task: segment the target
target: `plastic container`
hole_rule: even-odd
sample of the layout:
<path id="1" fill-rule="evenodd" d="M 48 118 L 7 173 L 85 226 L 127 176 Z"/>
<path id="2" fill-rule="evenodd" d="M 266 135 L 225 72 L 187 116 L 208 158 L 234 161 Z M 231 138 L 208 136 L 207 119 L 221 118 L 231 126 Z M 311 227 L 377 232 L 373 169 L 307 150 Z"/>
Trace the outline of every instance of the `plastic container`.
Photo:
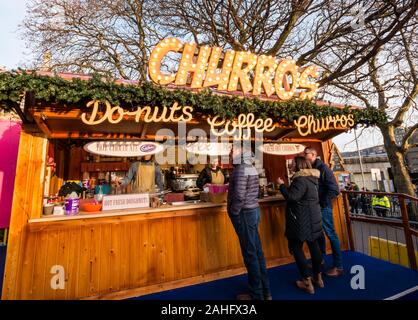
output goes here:
<path id="1" fill-rule="evenodd" d="M 43 215 L 52 215 L 54 211 L 54 204 L 50 203 L 48 203 L 43 206 Z"/>
<path id="2" fill-rule="evenodd" d="M 77 215 L 79 212 L 79 199 L 77 195 L 78 194 L 74 192 L 73 191 L 65 201 L 65 214 L 68 215 Z"/>
<path id="3" fill-rule="evenodd" d="M 102 207 L 102 203 L 85 203 L 83 207 L 84 211 L 89 212 L 95 212 L 100 211 Z"/>
<path id="4" fill-rule="evenodd" d="M 98 211 L 101 210 L 102 203 L 96 200 L 96 199 L 91 198 L 89 199 L 80 199 L 79 202 L 79 210 L 81 211 L 85 211 L 90 212 L 95 210 L 93 209 L 98 209 L 94 211 Z M 100 209 L 99 207 L 100 204 Z"/>
<path id="5" fill-rule="evenodd" d="M 65 210 L 64 206 L 60 205 L 56 205 L 55 207 L 54 205 L 53 215 L 64 215 L 65 211 Z"/>

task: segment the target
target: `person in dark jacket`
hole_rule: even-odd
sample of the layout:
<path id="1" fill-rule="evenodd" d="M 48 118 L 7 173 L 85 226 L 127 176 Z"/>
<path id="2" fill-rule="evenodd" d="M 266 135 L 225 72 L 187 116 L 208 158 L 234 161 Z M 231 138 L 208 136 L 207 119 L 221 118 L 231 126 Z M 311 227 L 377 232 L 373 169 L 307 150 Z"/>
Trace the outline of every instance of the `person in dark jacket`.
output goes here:
<path id="1" fill-rule="evenodd" d="M 371 215 L 371 199 L 369 195 L 365 194 L 361 194 L 361 196 L 360 200 L 361 204 L 362 214 L 369 215 Z M 362 188 L 363 193 L 364 192 L 368 192 L 369 190 L 365 188 Z"/>
<path id="2" fill-rule="evenodd" d="M 358 194 L 353 193 L 349 193 L 348 196 L 349 203 L 351 212 L 357 214 L 359 213 L 360 197 Z M 355 182 L 351 182 L 346 190 L 351 191 L 360 191 L 358 186 Z"/>
<path id="3" fill-rule="evenodd" d="M 316 169 L 312 169 L 310 162 L 303 157 L 296 157 L 293 162 L 292 171 L 296 173 L 293 175 L 290 187 L 286 188 L 282 179 L 278 177 L 278 183 L 280 186 L 280 190 L 287 202 L 286 213 L 286 229 L 285 234 L 288 240 L 290 250 L 294 257 L 303 280 L 296 281 L 297 286 L 301 289 L 311 294 L 315 293 L 314 284 L 322 288 L 324 285 L 321 274 L 321 269 L 322 255 L 317 240 L 323 235 L 321 209 L 319 204 L 318 183 L 320 172 Z M 307 261 L 303 249 L 303 243 L 307 243 L 312 260 L 313 279 L 309 274 Z"/>
<path id="4" fill-rule="evenodd" d="M 333 199 L 339 195 L 339 188 L 333 173 L 330 168 L 317 157 L 318 156 L 317 151 L 313 148 L 307 147 L 304 152 L 305 158 L 311 163 L 312 167 L 317 169 L 320 171 L 319 186 L 318 190 L 319 192 L 319 200 L 321 208 L 323 227 L 326 234 L 330 241 L 333 257 L 333 267 L 325 273 L 326 275 L 332 277 L 341 276 L 343 272 L 342 256 L 340 246 L 340 242 L 334 226 L 332 203 Z M 324 257 L 326 256 L 326 247 L 325 236 L 323 235 L 317 240 Z"/>
<path id="5" fill-rule="evenodd" d="M 206 166 L 200 173 L 198 178 L 196 181 L 196 186 L 201 189 L 203 189 L 206 184 L 222 184 L 227 183 L 226 175 L 225 171 L 220 168 L 219 163 L 219 159 L 217 159 L 211 163 L 210 166 Z"/>
<path id="6" fill-rule="evenodd" d="M 240 300 L 271 300 L 271 295 L 265 259 L 259 234 L 258 229 L 260 221 L 260 211 L 258 202 L 259 186 L 259 180 L 258 173 L 252 162 L 252 155 L 251 151 L 245 152 L 241 155 L 241 149 L 234 147 L 231 152 L 231 157 L 233 162 L 234 168 L 229 180 L 227 211 L 238 237 L 243 258 L 248 274 L 249 294 L 243 294 L 236 296 Z"/>

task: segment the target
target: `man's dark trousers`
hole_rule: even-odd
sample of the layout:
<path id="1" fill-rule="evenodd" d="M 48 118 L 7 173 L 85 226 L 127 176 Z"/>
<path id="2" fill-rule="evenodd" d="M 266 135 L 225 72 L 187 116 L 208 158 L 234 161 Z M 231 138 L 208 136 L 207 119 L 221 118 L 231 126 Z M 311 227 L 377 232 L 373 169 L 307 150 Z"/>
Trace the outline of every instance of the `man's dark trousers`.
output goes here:
<path id="1" fill-rule="evenodd" d="M 260 211 L 259 207 L 254 209 L 244 209 L 240 211 L 239 215 L 231 215 L 230 218 L 239 239 L 241 250 L 246 268 L 247 268 L 250 293 L 253 299 L 262 300 L 270 294 L 269 282 L 264 255 L 259 235 L 258 228 L 260 221 Z"/>

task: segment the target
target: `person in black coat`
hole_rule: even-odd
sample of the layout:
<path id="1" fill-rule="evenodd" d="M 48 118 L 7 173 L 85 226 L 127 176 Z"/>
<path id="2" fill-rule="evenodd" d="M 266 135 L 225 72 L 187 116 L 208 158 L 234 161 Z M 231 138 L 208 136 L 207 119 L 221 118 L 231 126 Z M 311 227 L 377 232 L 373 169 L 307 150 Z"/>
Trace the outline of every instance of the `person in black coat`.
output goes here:
<path id="1" fill-rule="evenodd" d="M 322 255 L 317 241 L 321 236 L 323 232 L 321 210 L 319 202 L 318 185 L 318 180 L 320 176 L 320 172 L 316 169 L 312 169 L 310 162 L 303 157 L 296 157 L 293 162 L 292 170 L 294 174 L 289 188 L 286 188 L 282 179 L 278 179 L 280 190 L 287 202 L 286 213 L 286 229 L 285 234 L 288 240 L 289 248 L 295 259 L 297 265 L 303 279 L 296 282 L 296 284 L 300 289 L 312 294 L 314 293 L 314 284 L 320 287 L 324 287 L 320 269 L 321 269 Z M 310 275 L 305 255 L 304 256 L 303 245 L 306 241 L 312 260 L 313 280 Z"/>
<path id="2" fill-rule="evenodd" d="M 342 276 L 344 272 L 343 267 L 342 255 L 339 238 L 334 225 L 333 208 L 333 201 L 339 194 L 339 187 L 332 171 L 327 165 L 319 159 L 317 151 L 311 147 L 307 147 L 304 152 L 306 160 L 310 162 L 313 168 L 320 170 L 319 186 L 318 190 L 319 194 L 319 200 L 321 208 L 322 218 L 324 231 L 330 242 L 332 253 L 333 266 L 326 273 L 327 276 L 332 277 Z M 326 257 L 326 242 L 324 234 L 318 239 L 318 243 L 324 258 Z M 325 261 L 323 261 L 323 266 L 325 266 Z"/>

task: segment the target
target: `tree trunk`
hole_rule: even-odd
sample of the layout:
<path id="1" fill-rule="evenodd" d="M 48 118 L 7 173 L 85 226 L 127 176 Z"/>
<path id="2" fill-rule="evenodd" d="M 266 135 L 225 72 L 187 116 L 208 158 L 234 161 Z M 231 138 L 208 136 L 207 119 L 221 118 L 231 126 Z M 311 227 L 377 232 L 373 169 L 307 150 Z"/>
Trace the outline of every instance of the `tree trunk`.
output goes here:
<path id="1" fill-rule="evenodd" d="M 384 144 L 388 157 L 392 170 L 394 178 L 394 184 L 396 189 L 398 193 L 404 193 L 412 196 L 416 196 L 410 176 L 407 168 L 405 162 L 405 155 L 401 152 L 396 144 L 394 131 L 394 127 L 389 125 L 384 125 L 379 127 L 383 136 Z"/>

